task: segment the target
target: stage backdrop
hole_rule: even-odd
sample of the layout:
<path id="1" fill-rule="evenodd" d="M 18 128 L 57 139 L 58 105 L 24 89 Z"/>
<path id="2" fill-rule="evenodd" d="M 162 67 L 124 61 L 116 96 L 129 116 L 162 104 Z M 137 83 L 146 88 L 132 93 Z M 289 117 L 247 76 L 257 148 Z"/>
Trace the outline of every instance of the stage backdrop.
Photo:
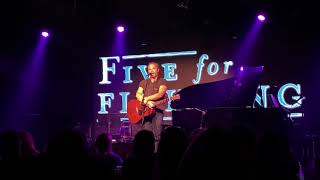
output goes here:
<path id="1" fill-rule="evenodd" d="M 168 83 L 168 88 L 167 95 L 170 97 L 179 90 L 189 86 L 205 83 L 219 81 L 233 77 L 236 72 L 242 67 L 230 58 L 218 58 L 208 52 L 200 52 L 196 50 L 185 50 L 187 51 L 167 52 L 154 52 L 143 54 L 124 55 L 99 57 L 97 60 L 98 66 L 97 72 L 96 91 L 95 121 L 93 123 L 95 128 L 100 130 L 96 130 L 95 135 L 105 130 L 114 134 L 119 134 L 124 130 L 119 127 L 127 127 L 127 102 L 131 99 L 135 99 L 135 95 L 140 81 L 147 78 L 147 65 L 150 61 L 159 63 L 161 72 L 160 75 L 166 79 Z M 265 108 L 274 106 L 284 108 L 290 110 L 288 115 L 294 118 L 302 117 L 303 113 L 301 109 L 304 98 L 302 95 L 302 86 L 298 83 L 294 83 L 288 82 L 276 87 L 271 84 L 262 84 L 257 87 L 257 94 L 255 99 L 252 103 L 254 107 L 263 107 Z M 164 118 L 164 124 L 171 124 L 172 119 L 171 114 L 170 100 Z M 220 95 L 213 95 L 209 98 L 212 98 Z"/>

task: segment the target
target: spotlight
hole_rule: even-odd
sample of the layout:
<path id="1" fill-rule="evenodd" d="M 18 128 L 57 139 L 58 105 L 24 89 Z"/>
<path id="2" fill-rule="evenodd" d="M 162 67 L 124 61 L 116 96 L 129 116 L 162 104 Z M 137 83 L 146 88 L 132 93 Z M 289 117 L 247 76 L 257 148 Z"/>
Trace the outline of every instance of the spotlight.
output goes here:
<path id="1" fill-rule="evenodd" d="M 240 68 L 240 71 L 243 71 L 244 69 L 242 65 Z"/>
<path id="2" fill-rule="evenodd" d="M 44 30 L 41 34 L 42 36 L 46 38 L 47 37 L 49 36 L 49 33 L 45 31 Z"/>
<path id="3" fill-rule="evenodd" d="M 258 20 L 262 21 L 261 22 L 265 21 L 266 17 L 263 15 L 261 14 L 257 16 Z"/>
<path id="4" fill-rule="evenodd" d="M 123 26 L 118 26 L 117 29 L 118 32 L 124 32 L 124 30 L 125 30 Z"/>

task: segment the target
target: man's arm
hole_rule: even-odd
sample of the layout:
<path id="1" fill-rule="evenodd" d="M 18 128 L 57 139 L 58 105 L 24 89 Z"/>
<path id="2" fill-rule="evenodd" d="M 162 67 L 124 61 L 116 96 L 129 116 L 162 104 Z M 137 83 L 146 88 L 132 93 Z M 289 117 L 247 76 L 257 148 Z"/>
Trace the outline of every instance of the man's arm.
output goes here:
<path id="1" fill-rule="evenodd" d="M 165 94 L 167 90 L 168 89 L 166 85 L 161 85 L 159 89 L 158 93 L 154 94 L 150 96 L 145 97 L 146 101 L 155 101 L 163 97 Z"/>
<path id="2" fill-rule="evenodd" d="M 142 102 L 143 94 L 143 88 L 139 86 L 139 87 L 136 93 L 136 97 L 138 101 Z"/>

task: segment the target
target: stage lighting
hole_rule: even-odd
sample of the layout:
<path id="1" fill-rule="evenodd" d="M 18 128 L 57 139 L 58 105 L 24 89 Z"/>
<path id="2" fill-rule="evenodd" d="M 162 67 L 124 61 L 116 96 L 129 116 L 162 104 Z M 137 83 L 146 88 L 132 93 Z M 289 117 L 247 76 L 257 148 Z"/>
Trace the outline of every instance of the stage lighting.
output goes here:
<path id="1" fill-rule="evenodd" d="M 125 30 L 123 26 L 118 26 L 117 29 L 118 32 L 124 32 L 124 30 Z"/>
<path id="2" fill-rule="evenodd" d="M 257 16 L 258 20 L 262 21 L 261 22 L 265 21 L 266 17 L 263 15 L 261 14 Z"/>
<path id="3" fill-rule="evenodd" d="M 45 31 L 44 30 L 41 34 L 42 36 L 46 38 L 47 37 L 49 36 L 49 33 Z"/>

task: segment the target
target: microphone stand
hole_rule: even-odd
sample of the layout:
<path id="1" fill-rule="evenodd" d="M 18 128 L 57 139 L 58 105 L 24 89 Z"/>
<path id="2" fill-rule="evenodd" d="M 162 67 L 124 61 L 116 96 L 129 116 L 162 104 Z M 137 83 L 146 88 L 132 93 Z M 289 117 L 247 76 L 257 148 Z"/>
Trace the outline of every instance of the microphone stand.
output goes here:
<path id="1" fill-rule="evenodd" d="M 201 116 L 200 125 L 199 129 L 203 129 L 204 125 L 204 117 L 207 112 L 207 110 L 202 110 L 198 108 L 183 108 L 181 109 L 176 109 L 176 111 L 191 110 L 197 110 L 195 111 L 201 112 Z"/>
<path id="2" fill-rule="evenodd" d="M 146 107 L 146 103 L 145 105 L 144 102 L 145 93 L 147 89 L 149 82 L 149 78 L 150 74 L 148 74 L 148 78 L 146 79 L 146 83 L 143 94 L 142 99 L 141 105 L 142 113 L 142 122 L 141 127 L 143 128 L 144 120 L 145 116 L 144 118 L 144 112 Z"/>
<path id="3" fill-rule="evenodd" d="M 201 112 L 202 116 L 201 117 L 200 125 L 200 129 L 202 129 L 204 124 L 204 117 L 207 112 L 206 110 L 202 110 L 198 108 L 193 108 L 196 110 L 200 112 Z"/>

